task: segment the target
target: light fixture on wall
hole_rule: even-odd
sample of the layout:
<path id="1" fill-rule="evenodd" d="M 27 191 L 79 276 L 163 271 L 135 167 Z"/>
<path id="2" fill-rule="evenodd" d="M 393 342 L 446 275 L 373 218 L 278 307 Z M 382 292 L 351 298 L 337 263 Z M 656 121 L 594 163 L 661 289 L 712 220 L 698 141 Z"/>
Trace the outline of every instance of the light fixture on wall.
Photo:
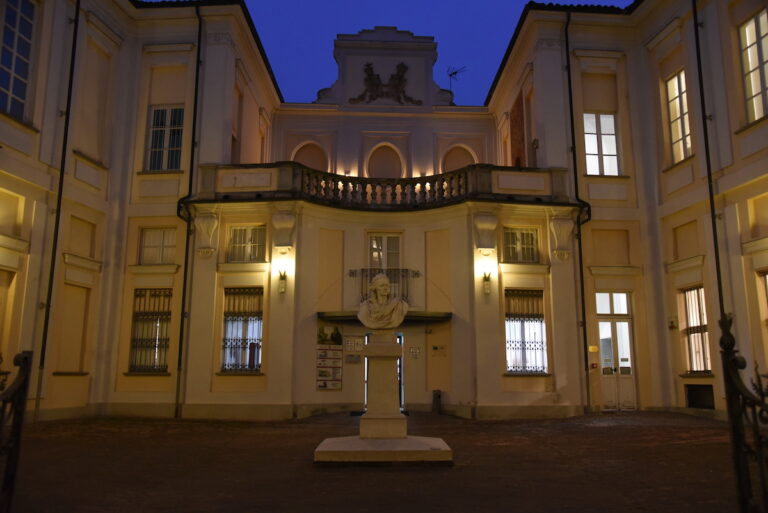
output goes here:
<path id="1" fill-rule="evenodd" d="M 278 292 L 283 295 L 286 291 L 287 285 L 287 271 L 279 271 Z"/>
<path id="2" fill-rule="evenodd" d="M 483 275 L 483 290 L 486 295 L 489 295 L 491 292 L 491 273 L 486 271 Z"/>

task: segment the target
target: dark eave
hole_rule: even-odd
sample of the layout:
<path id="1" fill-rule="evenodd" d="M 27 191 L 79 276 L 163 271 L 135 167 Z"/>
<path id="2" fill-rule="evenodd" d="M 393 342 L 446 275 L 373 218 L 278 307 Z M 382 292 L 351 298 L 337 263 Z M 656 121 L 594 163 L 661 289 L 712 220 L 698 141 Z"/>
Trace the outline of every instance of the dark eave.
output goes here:
<path id="1" fill-rule="evenodd" d="M 488 106 L 497 85 L 506 66 L 515 44 L 524 24 L 530 10 L 587 13 L 628 15 L 635 11 L 638 6 L 644 1 L 642 0 L 636 0 L 626 7 L 609 6 L 599 5 L 567 5 L 552 3 L 543 3 L 534 1 L 530 1 L 526 4 L 517 24 L 513 35 L 507 48 L 486 98 L 484 105 Z"/>
<path id="2" fill-rule="evenodd" d="M 253 38 L 258 48 L 280 102 L 284 104 L 284 99 L 263 46 L 261 42 L 249 11 L 246 6 L 244 0 L 167 0 L 159 1 L 129 0 L 132 5 L 136 8 L 165 8 L 188 7 L 225 6 L 236 5 L 240 6 L 251 32 Z"/>

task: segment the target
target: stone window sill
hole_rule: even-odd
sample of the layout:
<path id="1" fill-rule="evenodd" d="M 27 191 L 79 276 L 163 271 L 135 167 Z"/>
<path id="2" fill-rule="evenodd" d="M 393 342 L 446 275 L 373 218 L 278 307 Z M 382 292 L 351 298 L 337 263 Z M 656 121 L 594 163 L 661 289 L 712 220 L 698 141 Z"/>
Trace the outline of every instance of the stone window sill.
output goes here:
<path id="1" fill-rule="evenodd" d="M 251 376 L 265 376 L 261 371 L 250 372 L 236 371 L 221 371 L 216 373 L 217 376 L 236 376 L 241 377 L 246 376 L 250 377 Z"/>
<path id="2" fill-rule="evenodd" d="M 521 372 L 506 372 L 502 375 L 505 377 L 516 377 L 527 378 L 546 377 L 550 377 L 553 375 L 550 373 L 543 373 Z"/>
<path id="3" fill-rule="evenodd" d="M 688 372 L 678 375 L 683 378 L 702 378 L 709 379 L 714 378 L 714 373 L 707 371 L 702 372 Z"/>
<path id="4" fill-rule="evenodd" d="M 168 372 L 125 372 L 123 376 L 136 377 L 165 377 L 172 375 Z"/>

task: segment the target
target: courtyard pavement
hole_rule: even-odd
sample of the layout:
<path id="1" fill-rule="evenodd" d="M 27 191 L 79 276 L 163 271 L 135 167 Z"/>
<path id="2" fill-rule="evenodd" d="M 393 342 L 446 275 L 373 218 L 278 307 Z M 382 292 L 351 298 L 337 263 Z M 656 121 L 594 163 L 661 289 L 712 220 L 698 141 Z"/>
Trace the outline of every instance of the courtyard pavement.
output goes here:
<path id="1" fill-rule="evenodd" d="M 326 437 L 356 435 L 359 417 L 337 414 L 283 422 L 241 422 L 138 419 L 91 419 L 42 422 L 25 427 L 13 513 L 70 512 L 74 513 L 173 512 L 330 512 L 411 512 L 472 513 L 583 512 L 728 513 L 737 511 L 726 424 L 719 421 L 667 413 L 642 412 L 598 415 L 556 420 L 477 421 L 413 412 L 409 418 L 409 435 L 440 436 L 454 449 L 454 466 L 314 466 L 313 449 Z"/>

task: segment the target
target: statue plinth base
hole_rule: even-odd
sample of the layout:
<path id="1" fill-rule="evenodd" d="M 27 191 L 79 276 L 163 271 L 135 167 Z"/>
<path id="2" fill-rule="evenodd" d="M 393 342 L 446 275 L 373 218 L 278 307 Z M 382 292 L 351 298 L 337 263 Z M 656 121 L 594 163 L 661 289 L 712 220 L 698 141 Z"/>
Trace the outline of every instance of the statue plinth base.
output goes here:
<path id="1" fill-rule="evenodd" d="M 367 410 L 360 420 L 360 431 L 359 436 L 331 438 L 325 439 L 315 450 L 314 461 L 319 463 L 410 462 L 423 462 L 452 463 L 453 457 L 451 448 L 440 438 L 408 436 L 406 418 L 400 411 L 397 369 L 397 359 L 402 357 L 402 349 L 392 331 L 372 333 L 363 353 L 368 359 L 368 398 Z"/>

